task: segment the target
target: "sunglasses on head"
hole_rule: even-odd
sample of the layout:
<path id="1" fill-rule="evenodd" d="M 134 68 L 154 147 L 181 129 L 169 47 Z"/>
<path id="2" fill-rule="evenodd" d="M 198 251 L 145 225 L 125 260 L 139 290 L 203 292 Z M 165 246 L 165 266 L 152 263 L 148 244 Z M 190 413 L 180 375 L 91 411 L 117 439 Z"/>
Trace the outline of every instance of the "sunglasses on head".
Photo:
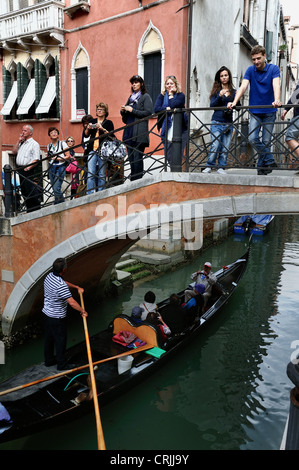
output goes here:
<path id="1" fill-rule="evenodd" d="M 172 75 L 170 75 L 165 78 L 167 79 L 176 79 L 176 76 Z"/>

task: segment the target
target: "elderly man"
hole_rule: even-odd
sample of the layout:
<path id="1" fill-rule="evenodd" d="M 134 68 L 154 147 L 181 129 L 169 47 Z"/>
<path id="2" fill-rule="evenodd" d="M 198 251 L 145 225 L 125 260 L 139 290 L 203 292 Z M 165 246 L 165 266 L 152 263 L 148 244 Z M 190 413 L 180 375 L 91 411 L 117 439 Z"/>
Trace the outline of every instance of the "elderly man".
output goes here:
<path id="1" fill-rule="evenodd" d="M 28 212 L 40 209 L 40 205 L 38 189 L 33 180 L 34 176 L 34 170 L 41 157 L 39 144 L 33 139 L 33 128 L 29 125 L 23 125 L 22 131 L 16 144 L 13 149 L 13 154 L 16 155 L 16 165 L 20 180 L 20 186 L 22 195 Z"/>
<path id="2" fill-rule="evenodd" d="M 203 269 L 198 271 L 194 272 L 191 276 L 192 281 L 195 281 L 195 286 L 203 285 L 205 289 L 204 293 L 201 294 L 204 300 L 204 308 L 208 301 L 208 300 L 212 293 L 212 288 L 214 284 L 215 284 L 217 280 L 216 276 L 212 273 L 211 268 L 211 262 L 205 262 Z M 185 292 L 185 303 L 193 297 L 197 295 L 197 291 L 196 293 L 195 290 L 187 289 Z"/>

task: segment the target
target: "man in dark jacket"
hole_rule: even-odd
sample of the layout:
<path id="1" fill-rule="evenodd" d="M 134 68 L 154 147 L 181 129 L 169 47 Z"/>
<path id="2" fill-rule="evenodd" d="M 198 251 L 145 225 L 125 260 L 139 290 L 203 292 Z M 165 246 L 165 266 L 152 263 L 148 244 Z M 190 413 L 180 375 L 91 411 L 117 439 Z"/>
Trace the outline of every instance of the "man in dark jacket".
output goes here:
<path id="1" fill-rule="evenodd" d="M 168 325 L 170 329 L 172 334 L 176 334 L 182 332 L 188 323 L 187 311 L 183 309 L 180 305 L 180 298 L 175 294 L 170 295 L 170 301 L 168 305 L 163 310 L 162 315 L 164 322 Z"/>

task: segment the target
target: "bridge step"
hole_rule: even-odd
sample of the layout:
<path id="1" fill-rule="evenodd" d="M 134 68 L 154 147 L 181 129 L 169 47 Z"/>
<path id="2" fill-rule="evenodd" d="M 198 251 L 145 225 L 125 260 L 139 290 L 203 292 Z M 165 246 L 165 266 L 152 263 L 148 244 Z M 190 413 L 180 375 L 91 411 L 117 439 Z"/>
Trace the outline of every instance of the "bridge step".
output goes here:
<path id="1" fill-rule="evenodd" d="M 150 265 L 158 265 L 167 264 L 171 263 L 171 257 L 167 255 L 165 255 L 158 253 L 148 252 L 139 250 L 135 250 L 130 252 L 131 256 L 136 259 L 143 263 Z"/>
<path id="2" fill-rule="evenodd" d="M 128 258 L 130 259 L 123 260 L 117 263 L 116 265 L 116 269 L 122 270 L 126 268 L 130 267 L 138 263 L 138 260 L 132 258 Z"/>

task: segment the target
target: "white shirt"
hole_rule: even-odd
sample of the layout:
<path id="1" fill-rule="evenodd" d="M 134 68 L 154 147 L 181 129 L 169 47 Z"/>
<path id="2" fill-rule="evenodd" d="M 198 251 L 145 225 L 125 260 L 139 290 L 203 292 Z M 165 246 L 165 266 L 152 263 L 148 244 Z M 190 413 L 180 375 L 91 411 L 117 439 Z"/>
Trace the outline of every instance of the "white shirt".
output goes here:
<path id="1" fill-rule="evenodd" d="M 58 140 L 55 145 L 51 142 L 47 147 L 49 153 L 50 150 L 53 155 L 69 148 L 66 142 Z M 54 158 L 49 161 L 50 164 L 54 163 L 57 165 L 63 165 L 68 161 L 61 161 L 57 159 L 59 158 Z M 64 158 L 65 156 L 65 152 L 63 155 L 62 153 L 57 157 Z"/>
<path id="2" fill-rule="evenodd" d="M 36 160 L 40 160 L 41 155 L 40 154 L 40 147 L 38 143 L 31 137 L 19 145 L 16 161 L 17 166 L 24 166 L 29 165 L 32 161 Z"/>
<path id="3" fill-rule="evenodd" d="M 138 306 L 140 307 L 144 310 L 141 315 L 141 320 L 144 321 L 149 313 L 151 312 L 155 312 L 157 310 L 157 306 L 155 303 L 151 303 L 144 301 Z"/>

